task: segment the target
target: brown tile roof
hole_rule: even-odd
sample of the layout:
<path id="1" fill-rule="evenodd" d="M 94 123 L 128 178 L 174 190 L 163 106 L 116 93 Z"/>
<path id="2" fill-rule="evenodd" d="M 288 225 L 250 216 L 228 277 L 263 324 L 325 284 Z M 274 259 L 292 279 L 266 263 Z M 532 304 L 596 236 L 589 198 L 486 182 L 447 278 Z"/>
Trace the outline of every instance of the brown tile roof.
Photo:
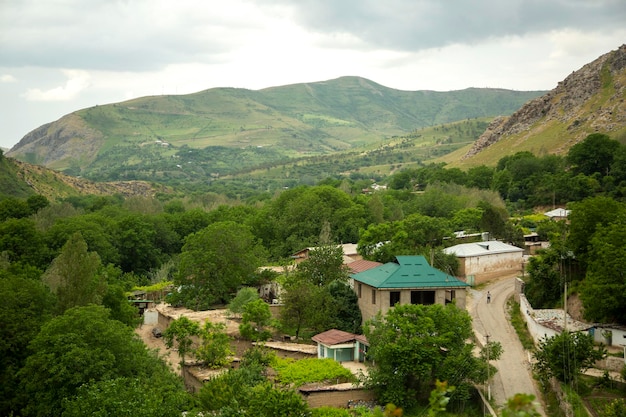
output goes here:
<path id="1" fill-rule="evenodd" d="M 366 260 L 357 260 L 348 264 L 348 268 L 349 268 L 351 273 L 354 274 L 362 272 L 382 265 L 384 264 L 378 262 Z"/>
<path id="2" fill-rule="evenodd" d="M 351 342 L 355 340 L 365 343 L 367 343 L 365 336 L 353 334 L 351 333 L 336 329 L 333 329 L 320 333 L 312 337 L 312 340 L 316 342 L 321 343 L 325 345 L 330 346 Z"/>

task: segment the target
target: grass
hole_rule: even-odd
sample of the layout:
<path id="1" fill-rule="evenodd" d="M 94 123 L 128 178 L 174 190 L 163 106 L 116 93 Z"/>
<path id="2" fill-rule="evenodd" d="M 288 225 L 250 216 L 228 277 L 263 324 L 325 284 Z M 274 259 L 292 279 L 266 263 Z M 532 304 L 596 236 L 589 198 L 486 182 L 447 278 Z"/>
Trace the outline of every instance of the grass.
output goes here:
<path id="1" fill-rule="evenodd" d="M 307 383 L 322 382 L 343 383 L 356 381 L 356 377 L 346 368 L 339 363 L 332 359 L 322 359 L 312 358 L 296 360 L 288 358 L 279 358 L 277 357 L 273 360 L 272 367 L 277 373 L 276 379 L 281 383 L 288 384 L 292 384 L 296 386 L 300 386 Z"/>
<path id="2" fill-rule="evenodd" d="M 508 302 L 508 311 L 510 315 L 511 324 L 515 330 L 522 345 L 525 350 L 532 351 L 535 349 L 534 340 L 531 335 L 528 329 L 526 322 L 523 317 L 520 311 L 520 305 L 512 297 Z"/>

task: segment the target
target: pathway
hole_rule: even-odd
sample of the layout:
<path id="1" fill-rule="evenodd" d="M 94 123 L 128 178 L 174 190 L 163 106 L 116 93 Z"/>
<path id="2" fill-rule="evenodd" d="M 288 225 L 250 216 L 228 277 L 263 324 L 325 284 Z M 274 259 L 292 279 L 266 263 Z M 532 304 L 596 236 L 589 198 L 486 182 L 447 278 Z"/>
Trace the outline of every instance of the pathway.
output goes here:
<path id="1" fill-rule="evenodd" d="M 507 312 L 507 301 L 514 294 L 515 277 L 507 277 L 489 283 L 480 290 L 471 290 L 471 295 L 468 301 L 468 309 L 472 317 L 474 330 L 480 343 L 484 344 L 487 339 L 491 342 L 498 342 L 502 345 L 503 353 L 499 360 L 490 362 L 499 370 L 496 374 L 492 376 L 488 391 L 491 395 L 498 408 L 502 407 L 508 399 L 519 393 L 533 394 L 538 400 L 541 398 L 531 373 L 531 369 L 529 353 L 524 350 L 514 329 L 510 323 Z M 491 295 L 490 303 L 487 303 L 487 294 L 488 290 Z M 542 415 L 546 415 L 544 410 L 538 410 Z"/>

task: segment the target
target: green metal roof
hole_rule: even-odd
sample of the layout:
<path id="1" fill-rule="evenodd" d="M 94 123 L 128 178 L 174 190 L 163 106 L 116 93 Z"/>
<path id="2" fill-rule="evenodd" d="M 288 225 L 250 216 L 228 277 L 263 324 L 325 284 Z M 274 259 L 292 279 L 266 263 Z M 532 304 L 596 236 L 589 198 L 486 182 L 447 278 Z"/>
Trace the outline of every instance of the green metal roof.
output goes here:
<path id="1" fill-rule="evenodd" d="M 353 279 L 379 289 L 422 288 L 450 288 L 469 287 L 470 285 L 462 281 L 435 268 L 431 267 L 423 256 L 396 256 L 396 261 L 387 263 L 383 265 L 358 273 L 350 275 Z"/>

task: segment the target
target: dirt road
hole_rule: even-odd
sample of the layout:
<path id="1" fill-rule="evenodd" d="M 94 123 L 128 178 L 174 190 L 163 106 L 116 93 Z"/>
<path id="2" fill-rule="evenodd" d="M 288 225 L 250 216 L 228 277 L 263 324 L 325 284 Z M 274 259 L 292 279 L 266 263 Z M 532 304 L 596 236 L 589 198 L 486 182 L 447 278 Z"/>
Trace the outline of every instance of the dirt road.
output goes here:
<path id="1" fill-rule="evenodd" d="M 508 316 L 506 312 L 506 303 L 514 291 L 515 277 L 507 277 L 492 282 L 480 290 L 471 290 L 471 296 L 468 302 L 468 309 L 473 319 L 474 330 L 480 343 L 484 344 L 487 340 L 501 343 L 503 350 L 500 360 L 490 362 L 499 370 L 491 379 L 488 391 L 499 408 L 505 404 L 507 399 L 518 393 L 534 394 L 537 399 L 541 398 L 531 374 L 529 354 L 523 348 L 514 329 L 509 322 Z M 487 292 L 490 292 L 490 303 L 487 302 Z M 539 410 L 542 415 L 546 415 L 544 410 Z"/>

